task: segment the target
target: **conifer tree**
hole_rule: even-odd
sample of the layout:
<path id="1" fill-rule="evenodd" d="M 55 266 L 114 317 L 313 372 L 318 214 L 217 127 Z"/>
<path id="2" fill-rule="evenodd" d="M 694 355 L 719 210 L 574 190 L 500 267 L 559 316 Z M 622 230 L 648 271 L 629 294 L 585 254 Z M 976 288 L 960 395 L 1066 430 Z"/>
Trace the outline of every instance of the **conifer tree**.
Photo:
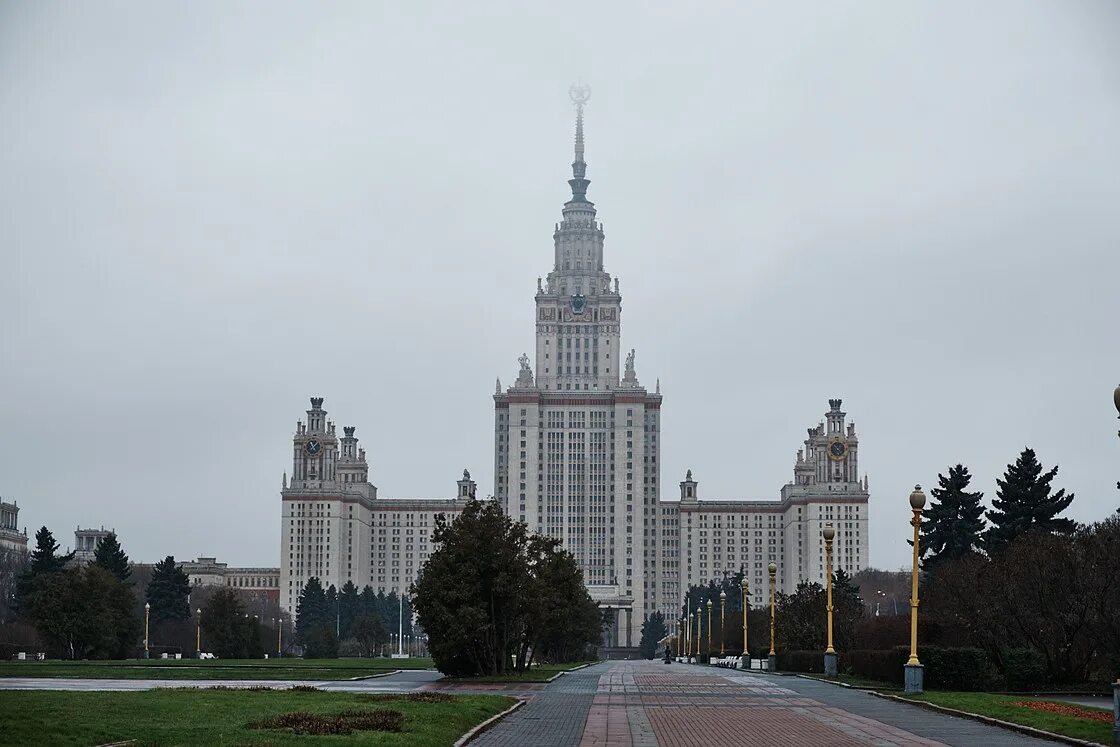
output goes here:
<path id="1" fill-rule="evenodd" d="M 921 530 L 921 546 L 924 567 L 928 572 L 944 561 L 963 556 L 977 548 L 982 542 L 982 536 L 985 528 L 984 509 L 980 502 L 984 493 L 967 491 L 971 478 L 968 468 L 959 464 L 949 467 L 948 475 L 938 474 L 939 486 L 931 490 L 932 499 L 930 505 L 924 512 Z"/>
<path id="2" fill-rule="evenodd" d="M 41 576 L 63 570 L 72 560 L 74 556 L 74 551 L 64 555 L 58 555 L 59 544 L 47 527 L 43 526 L 35 534 L 36 545 L 30 556 L 30 563 L 27 569 L 20 577 L 16 585 L 16 600 L 15 607 L 19 608 L 32 587 L 34 580 Z"/>
<path id="3" fill-rule="evenodd" d="M 94 553 L 93 563 L 102 567 L 123 583 L 127 583 L 131 573 L 131 567 L 128 557 L 121 547 L 115 533 L 110 533 L 98 541 Z"/>
<path id="4" fill-rule="evenodd" d="M 989 554 L 1001 550 L 1014 539 L 1030 530 L 1039 530 L 1052 533 L 1073 531 L 1077 525 L 1070 519 L 1057 516 L 1073 502 L 1074 494 L 1066 494 L 1064 488 L 1052 493 L 1051 482 L 1058 472 L 1058 465 L 1044 473 L 1033 449 L 1025 448 L 1014 464 L 1009 464 L 1003 479 L 997 479 L 997 497 L 993 502 L 993 508 L 986 513 L 991 525 L 984 534 L 984 545 Z"/>
<path id="5" fill-rule="evenodd" d="M 59 545 L 47 527 L 43 526 L 36 533 L 36 548 L 31 554 L 31 562 L 29 570 L 32 575 L 55 572 L 63 569 L 74 558 L 74 551 L 64 555 L 56 555 Z"/>
<path id="6" fill-rule="evenodd" d="M 151 620 L 154 625 L 166 621 L 178 621 L 186 619 L 191 615 L 187 599 L 190 593 L 189 578 L 172 556 L 168 556 L 153 567 L 152 575 L 146 590 L 146 600 L 151 606 Z"/>

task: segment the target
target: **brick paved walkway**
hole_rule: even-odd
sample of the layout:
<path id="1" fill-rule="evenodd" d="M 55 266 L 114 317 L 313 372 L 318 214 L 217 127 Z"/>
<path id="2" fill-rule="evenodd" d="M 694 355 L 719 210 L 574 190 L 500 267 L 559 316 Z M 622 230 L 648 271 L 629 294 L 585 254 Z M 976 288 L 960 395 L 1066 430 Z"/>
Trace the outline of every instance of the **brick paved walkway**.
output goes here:
<path id="1" fill-rule="evenodd" d="M 532 693 L 527 704 L 474 742 L 481 747 L 696 747 L 742 745 L 890 745 L 1024 747 L 1054 744 L 964 719 L 959 719 L 824 683 L 798 678 L 724 671 L 705 667 L 644 662 L 605 662 L 560 678 L 542 691 Z"/>

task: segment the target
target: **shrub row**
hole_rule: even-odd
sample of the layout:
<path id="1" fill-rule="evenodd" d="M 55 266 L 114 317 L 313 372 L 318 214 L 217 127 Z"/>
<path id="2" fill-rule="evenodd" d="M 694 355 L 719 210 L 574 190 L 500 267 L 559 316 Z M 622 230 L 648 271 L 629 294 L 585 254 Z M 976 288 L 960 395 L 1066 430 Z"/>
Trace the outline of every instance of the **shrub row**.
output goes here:
<path id="1" fill-rule="evenodd" d="M 802 650 L 798 651 L 779 652 L 776 655 L 777 671 L 808 673 L 823 673 L 823 666 L 824 656 L 822 651 L 809 651 Z"/>
<path id="2" fill-rule="evenodd" d="M 924 646 L 919 649 L 919 657 L 924 667 L 924 685 L 930 689 L 965 691 L 978 691 L 998 689 L 1029 690 L 1041 688 L 1046 684 L 1045 663 L 1038 652 L 1030 649 L 1011 649 L 1002 653 L 1003 675 L 985 651 L 975 648 Z M 899 646 L 886 650 L 859 650 L 843 653 L 840 659 L 840 671 L 862 677 L 889 682 L 902 682 L 903 670 L 909 654 L 908 647 Z M 814 671 L 792 669 L 789 671 Z"/>

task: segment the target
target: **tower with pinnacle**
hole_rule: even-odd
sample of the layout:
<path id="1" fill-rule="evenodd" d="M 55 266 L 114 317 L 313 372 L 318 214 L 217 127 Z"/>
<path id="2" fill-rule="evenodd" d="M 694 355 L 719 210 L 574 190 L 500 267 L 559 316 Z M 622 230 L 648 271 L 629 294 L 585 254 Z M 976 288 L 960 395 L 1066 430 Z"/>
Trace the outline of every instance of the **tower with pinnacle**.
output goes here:
<path id="1" fill-rule="evenodd" d="M 590 593 L 613 617 L 607 645 L 637 646 L 643 616 L 659 608 L 660 591 L 657 573 L 661 394 L 644 389 L 636 373 L 635 352 L 621 347 L 621 299 L 618 284 L 604 269 L 604 233 L 594 205 L 587 197 L 589 183 L 585 158 L 584 110 L 590 98 L 590 89 L 574 85 L 569 91 L 576 110 L 574 161 L 569 185 L 571 192 L 553 232 L 553 268 L 538 282 L 535 295 L 535 360 L 522 353 L 513 385 L 495 394 L 495 497 L 512 518 L 526 522 L 530 529 L 559 538 L 580 564 Z"/>

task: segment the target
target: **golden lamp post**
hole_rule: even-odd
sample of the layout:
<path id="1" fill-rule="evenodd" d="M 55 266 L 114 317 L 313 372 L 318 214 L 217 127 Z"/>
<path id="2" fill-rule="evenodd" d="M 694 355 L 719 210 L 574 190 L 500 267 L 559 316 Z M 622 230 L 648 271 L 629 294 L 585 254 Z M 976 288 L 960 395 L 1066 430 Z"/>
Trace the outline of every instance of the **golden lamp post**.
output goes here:
<path id="1" fill-rule="evenodd" d="M 725 634 L 725 608 L 727 595 L 725 590 L 721 590 L 720 597 L 720 610 L 721 632 L 721 648 L 720 650 L 722 658 L 725 654 L 726 637 Z"/>
<path id="2" fill-rule="evenodd" d="M 144 606 L 145 615 L 144 630 L 144 657 L 145 659 L 149 658 L 149 625 L 150 603 L 146 602 Z"/>
<path id="3" fill-rule="evenodd" d="M 904 692 L 909 695 L 923 692 L 924 669 L 919 661 L 917 653 L 918 619 L 919 599 L 918 595 L 919 547 L 919 537 L 921 522 L 921 514 L 926 498 L 918 484 L 908 498 L 914 515 L 911 521 L 913 529 L 912 587 L 911 600 L 911 629 L 910 656 L 904 668 Z"/>
<path id="4" fill-rule="evenodd" d="M 826 578 L 827 600 L 826 604 L 827 616 L 827 647 L 824 654 L 824 672 L 826 677 L 836 677 L 838 668 L 838 658 L 833 645 L 833 615 L 832 580 L 833 575 L 832 568 L 832 562 L 833 540 L 836 532 L 832 525 L 826 525 L 822 530 L 825 545 L 826 567 Z"/>
<path id="5" fill-rule="evenodd" d="M 697 659 L 700 659 L 700 643 L 703 638 L 703 605 L 699 605 L 697 608 Z"/>
<path id="6" fill-rule="evenodd" d="M 770 589 L 770 648 L 768 658 L 768 670 L 772 672 L 776 670 L 775 631 L 775 607 L 776 585 L 776 575 L 777 567 L 775 562 L 771 561 L 768 566 Z"/>
<path id="7" fill-rule="evenodd" d="M 1112 686 L 1113 688 L 1113 734 L 1114 744 L 1120 745 L 1120 678 L 1119 676 Z M 1118 413 L 1118 419 L 1120 419 L 1120 386 L 1117 386 L 1113 393 L 1114 403 Z M 1120 489 L 1120 481 L 1117 481 L 1117 488 Z M 1118 436 L 1120 436 L 1120 431 L 1118 431 Z"/>
<path id="8" fill-rule="evenodd" d="M 201 610 L 199 607 L 196 611 L 198 618 L 196 625 L 196 658 L 201 658 L 200 634 L 201 622 Z"/>
<path id="9" fill-rule="evenodd" d="M 689 611 L 687 619 L 687 624 L 685 640 L 685 655 L 691 659 L 693 652 L 692 628 L 693 618 L 693 613 Z"/>
<path id="10" fill-rule="evenodd" d="M 713 603 L 711 599 L 709 598 L 706 605 L 707 609 L 707 619 L 708 623 L 707 628 L 707 641 L 706 654 L 710 661 L 710 659 L 712 652 L 712 613 Z"/>

